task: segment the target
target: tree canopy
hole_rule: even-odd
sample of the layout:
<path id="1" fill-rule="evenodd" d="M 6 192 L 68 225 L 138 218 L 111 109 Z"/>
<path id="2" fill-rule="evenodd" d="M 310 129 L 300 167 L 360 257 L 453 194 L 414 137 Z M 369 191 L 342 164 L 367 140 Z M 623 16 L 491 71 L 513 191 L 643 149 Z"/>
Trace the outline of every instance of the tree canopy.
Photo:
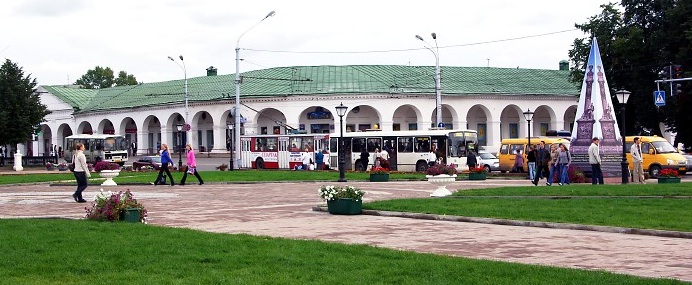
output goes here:
<path id="1" fill-rule="evenodd" d="M 114 71 L 109 67 L 104 67 L 96 66 L 95 68 L 90 70 L 75 82 L 75 84 L 87 89 L 93 89 L 106 88 L 116 86 L 137 85 L 138 83 L 134 75 L 128 74 L 124 71 L 120 71 L 117 78 L 114 77 Z"/>
<path id="2" fill-rule="evenodd" d="M 50 112 L 45 105 L 40 103 L 39 94 L 35 92 L 36 80 L 24 75 L 22 68 L 8 59 L 0 67 L 0 145 L 24 143 L 30 140 L 32 134 L 36 133 L 40 130 L 39 125 Z"/>
<path id="3" fill-rule="evenodd" d="M 589 18 L 588 22 L 574 25 L 589 37 L 575 39 L 569 54 L 571 65 L 571 81 L 582 82 L 592 39 L 597 38 L 608 82 L 614 102 L 618 102 L 614 90 L 623 89 L 633 92 L 627 103 L 626 126 L 627 135 L 646 134 L 662 135 L 660 123 L 666 123 L 668 131 L 677 132 L 676 141 L 692 147 L 692 116 L 686 116 L 686 112 L 692 111 L 692 89 L 689 81 L 681 82 L 683 94 L 670 97 L 669 83 L 660 84 L 661 90 L 665 90 L 667 94 L 666 107 L 656 107 L 653 100 L 653 91 L 657 90 L 655 80 L 659 79 L 663 68 L 672 64 L 682 65 L 684 69 L 692 68 L 692 18 L 688 17 L 692 10 L 692 0 L 623 0 L 618 7 L 613 3 L 601 5 L 602 12 Z M 683 77 L 689 77 L 690 72 L 683 72 Z M 620 111 L 617 107 L 618 117 Z"/>

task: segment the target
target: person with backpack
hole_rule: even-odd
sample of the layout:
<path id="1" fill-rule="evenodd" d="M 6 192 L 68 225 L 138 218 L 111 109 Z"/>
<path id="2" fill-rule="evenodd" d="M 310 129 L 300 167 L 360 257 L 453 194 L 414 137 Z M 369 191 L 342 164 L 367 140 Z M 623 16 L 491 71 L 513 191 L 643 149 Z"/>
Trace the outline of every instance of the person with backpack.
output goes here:
<path id="1" fill-rule="evenodd" d="M 170 180 L 170 186 L 175 186 L 174 180 L 169 170 L 169 165 L 173 165 L 173 161 L 170 156 L 168 147 L 165 143 L 161 145 L 161 166 L 158 174 L 156 179 L 154 183 L 155 186 L 159 184 L 165 184 L 165 180 L 164 171 Z"/>
<path id="2" fill-rule="evenodd" d="M 561 186 L 565 184 L 570 184 L 569 179 L 569 175 L 568 171 L 571 160 L 571 156 L 568 149 L 564 144 L 560 143 L 559 146 L 558 157 L 557 162 L 559 169 L 559 174 L 560 180 L 559 185 Z"/>

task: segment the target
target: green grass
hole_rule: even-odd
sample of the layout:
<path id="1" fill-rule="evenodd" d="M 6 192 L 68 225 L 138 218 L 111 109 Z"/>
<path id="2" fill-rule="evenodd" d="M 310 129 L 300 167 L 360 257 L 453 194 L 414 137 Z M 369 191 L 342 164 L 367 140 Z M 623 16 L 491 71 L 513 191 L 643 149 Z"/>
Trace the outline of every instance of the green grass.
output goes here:
<path id="1" fill-rule="evenodd" d="M 262 181 L 266 182 L 273 181 L 336 181 L 339 177 L 339 173 L 332 171 L 301 171 L 279 170 L 244 170 L 240 171 L 203 171 L 199 174 L 205 182 L 257 182 Z M 43 174 L 4 174 L 0 175 L 0 185 L 8 184 L 43 182 L 74 180 L 73 174 L 68 172 L 56 172 L 55 173 Z M 146 183 L 153 182 L 159 172 L 127 172 L 123 171 L 118 177 L 114 178 L 115 182 L 120 184 L 135 183 Z M 390 180 L 424 180 L 426 175 L 419 173 L 390 173 Z M 359 181 L 365 181 L 369 179 L 369 174 L 365 172 L 348 172 L 346 177 L 350 180 Z M 179 182 L 183 175 L 181 172 L 172 172 L 175 182 Z M 188 174 L 188 181 L 196 182 L 196 178 Z M 96 172 L 91 178 L 99 177 Z"/>
<path id="2" fill-rule="evenodd" d="M 681 231 L 692 232 L 692 212 L 690 208 L 692 198 L 671 198 L 675 196 L 692 196 L 692 184 L 682 182 L 681 184 L 613 185 L 593 186 L 589 184 L 558 187 L 513 187 L 456 191 L 452 197 L 439 199 L 402 199 L 372 202 L 364 204 L 362 208 L 380 210 L 448 215 L 567 223 Z M 558 199 L 543 198 L 535 196 L 562 196 Z M 661 198 L 640 198 L 636 196 L 664 196 Z"/>
<path id="3" fill-rule="evenodd" d="M 11 219 L 0 221 L 0 230 L 2 234 L 0 266 L 0 284 L 437 284 L 664 284 L 685 284 L 680 281 L 642 278 L 599 271 L 589 271 L 481 260 L 400 251 L 361 245 L 349 245 L 323 242 L 201 232 L 187 229 L 169 228 L 139 224 L 97 222 L 81 220 Z"/>

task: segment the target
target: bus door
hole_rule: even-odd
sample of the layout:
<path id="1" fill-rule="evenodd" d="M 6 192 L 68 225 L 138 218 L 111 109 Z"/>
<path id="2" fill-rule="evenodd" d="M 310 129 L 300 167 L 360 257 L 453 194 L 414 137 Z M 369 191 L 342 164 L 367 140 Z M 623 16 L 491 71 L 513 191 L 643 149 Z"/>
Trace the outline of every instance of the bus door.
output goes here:
<path id="1" fill-rule="evenodd" d="M 239 154 L 234 154 L 236 155 L 240 155 L 241 161 L 241 165 L 237 168 L 251 168 L 252 164 L 251 155 L 251 148 L 250 146 L 251 142 L 251 138 L 245 137 L 241 137 L 241 153 Z"/>
<path id="2" fill-rule="evenodd" d="M 289 164 L 290 153 L 289 148 L 289 138 L 287 137 L 279 137 L 278 140 L 278 168 L 281 169 L 289 169 L 291 168 Z"/>

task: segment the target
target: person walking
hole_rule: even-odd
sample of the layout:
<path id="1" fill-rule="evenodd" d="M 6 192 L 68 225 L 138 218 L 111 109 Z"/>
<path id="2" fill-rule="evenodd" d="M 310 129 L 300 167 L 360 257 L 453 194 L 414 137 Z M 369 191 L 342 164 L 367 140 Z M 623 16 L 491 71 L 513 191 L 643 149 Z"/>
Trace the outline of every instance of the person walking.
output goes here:
<path id="1" fill-rule="evenodd" d="M 469 150 L 467 156 L 467 165 L 469 169 L 470 172 L 471 170 L 471 169 L 476 167 L 478 163 L 477 164 L 477 159 L 475 154 L 473 150 Z"/>
<path id="2" fill-rule="evenodd" d="M 551 145 L 550 150 L 550 156 L 551 158 L 549 162 L 550 169 L 549 171 L 549 175 L 547 179 L 546 184 L 547 186 L 551 186 L 554 181 L 554 177 L 555 173 L 558 173 L 558 178 L 559 176 L 559 168 L 557 163 L 558 159 L 559 152 L 555 146 L 556 145 Z"/>
<path id="3" fill-rule="evenodd" d="M 539 179 L 544 176 L 548 175 L 548 164 L 550 160 L 550 155 L 549 151 L 545 147 L 545 141 L 541 141 L 539 147 L 539 148 L 536 152 L 536 172 L 534 178 L 532 182 L 537 187 Z"/>
<path id="4" fill-rule="evenodd" d="M 633 182 L 642 184 L 646 184 L 645 179 L 643 172 L 643 159 L 641 151 L 641 142 L 639 137 L 635 137 L 634 142 L 631 147 L 630 152 L 632 157 L 633 165 Z"/>
<path id="5" fill-rule="evenodd" d="M 604 184 L 604 180 L 602 171 L 601 166 L 602 161 L 600 155 L 599 138 L 595 136 L 592 140 L 592 144 L 590 145 L 588 150 L 589 162 L 591 166 L 592 171 L 591 175 L 592 179 L 592 185 L 600 184 Z"/>
<path id="6" fill-rule="evenodd" d="M 315 161 L 315 165 L 316 163 L 315 169 L 318 170 L 323 170 L 324 160 L 324 150 L 323 150 L 316 152 Z"/>
<path id="7" fill-rule="evenodd" d="M 571 155 L 568 150 L 566 146 L 562 143 L 560 143 L 559 146 L 557 163 L 559 171 L 559 175 L 560 179 L 559 185 L 561 186 L 565 184 L 569 184 L 569 175 L 568 171 L 571 160 Z"/>
<path id="8" fill-rule="evenodd" d="M 196 165 L 196 161 L 194 151 L 190 143 L 186 143 L 186 162 L 187 170 L 185 171 L 180 183 L 181 186 L 184 186 L 188 174 L 193 174 L 197 179 L 199 183 L 199 185 L 203 185 L 204 183 L 197 170 Z"/>
<path id="9" fill-rule="evenodd" d="M 536 151 L 535 146 L 529 145 L 529 150 L 527 154 L 527 162 L 528 160 L 527 166 L 529 175 L 529 179 L 532 180 L 534 179 L 536 170 Z"/>
<path id="10" fill-rule="evenodd" d="M 361 164 L 363 167 L 363 171 L 367 171 L 369 163 L 369 159 L 370 155 L 365 146 L 363 146 L 360 155 Z"/>
<path id="11" fill-rule="evenodd" d="M 515 162 L 513 168 L 515 173 L 524 173 L 524 167 L 523 169 L 524 162 L 524 158 L 522 154 L 520 149 L 516 149 L 515 152 Z M 529 169 L 531 169 L 530 166 Z"/>
<path id="12" fill-rule="evenodd" d="M 306 146 L 304 150 L 305 151 L 301 156 L 302 166 L 302 170 L 308 170 L 311 168 L 309 168 L 312 161 L 311 152 L 310 154 L 310 149 Z"/>
<path id="13" fill-rule="evenodd" d="M 160 183 L 162 178 L 164 177 L 164 171 L 170 180 L 170 186 L 174 186 L 175 185 L 174 180 L 169 170 L 169 165 L 173 165 L 173 161 L 170 156 L 169 151 L 167 144 L 163 143 L 165 144 L 161 144 L 161 167 L 154 183 L 155 186 L 163 183 Z"/>
<path id="14" fill-rule="evenodd" d="M 77 203 L 83 203 L 88 202 L 83 198 L 82 193 L 88 186 L 88 182 L 87 178 L 91 176 L 85 156 L 83 152 L 85 148 L 82 143 L 76 143 L 74 146 L 75 153 L 73 157 L 72 163 L 74 164 L 74 175 L 76 179 L 77 183 L 77 188 L 72 196 Z"/>

